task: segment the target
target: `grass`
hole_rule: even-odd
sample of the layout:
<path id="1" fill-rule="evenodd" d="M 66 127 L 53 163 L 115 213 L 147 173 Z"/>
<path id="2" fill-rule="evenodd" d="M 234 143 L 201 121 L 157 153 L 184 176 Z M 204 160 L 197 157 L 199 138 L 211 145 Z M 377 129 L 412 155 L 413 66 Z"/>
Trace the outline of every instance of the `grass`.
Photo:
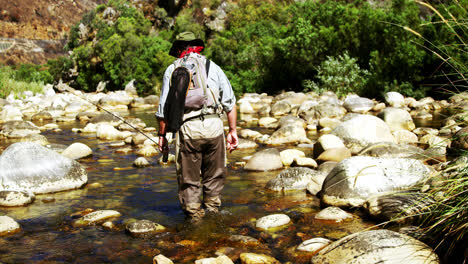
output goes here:
<path id="1" fill-rule="evenodd" d="M 5 98 L 12 93 L 17 97 L 20 97 L 24 91 L 31 91 L 34 93 L 42 92 L 44 84 L 41 82 L 32 82 L 18 81 L 13 78 L 14 70 L 7 66 L 0 66 L 0 98 Z"/>

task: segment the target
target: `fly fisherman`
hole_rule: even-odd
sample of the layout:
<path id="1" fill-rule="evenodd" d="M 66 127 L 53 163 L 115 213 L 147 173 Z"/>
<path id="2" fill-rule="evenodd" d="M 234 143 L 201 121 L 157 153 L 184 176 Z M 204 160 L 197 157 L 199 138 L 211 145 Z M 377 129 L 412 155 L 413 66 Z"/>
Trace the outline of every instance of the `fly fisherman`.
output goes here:
<path id="1" fill-rule="evenodd" d="M 172 115 L 178 110 L 168 110 L 167 106 L 172 98 L 169 91 L 174 88 L 170 82 L 174 82 L 175 69 L 189 60 L 194 60 L 201 69 L 190 74 L 192 86 L 196 77 L 201 78 L 201 83 L 206 82 L 204 96 L 209 99 L 203 102 L 202 109 L 196 109 L 200 106 L 191 106 L 192 97 L 197 97 L 191 95 L 192 88 L 188 89 L 184 99 L 186 103 L 178 104 L 176 108 L 181 108 L 180 128 L 176 131 L 176 168 L 178 184 L 178 197 L 183 211 L 192 223 L 198 223 L 206 213 L 217 213 L 221 204 L 220 194 L 224 186 L 226 170 L 226 150 L 233 151 L 238 146 L 238 139 L 236 127 L 237 116 L 236 109 L 236 100 L 230 83 L 226 76 L 219 66 L 199 54 L 204 48 L 203 40 L 197 39 L 191 31 L 178 34 L 168 54 L 177 58 L 166 70 L 164 74 L 157 116 L 159 123 L 159 148 L 161 152 L 167 151 L 168 142 L 166 138 L 166 132 L 170 131 Z M 225 140 L 224 135 L 223 122 L 220 117 L 223 111 L 227 113 L 229 131 Z"/>

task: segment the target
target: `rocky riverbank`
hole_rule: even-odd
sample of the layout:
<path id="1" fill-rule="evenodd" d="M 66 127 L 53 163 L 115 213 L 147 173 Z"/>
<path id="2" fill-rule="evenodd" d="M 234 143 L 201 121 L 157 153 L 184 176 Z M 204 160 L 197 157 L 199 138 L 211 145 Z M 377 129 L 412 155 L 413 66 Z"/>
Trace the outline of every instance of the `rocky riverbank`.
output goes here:
<path id="1" fill-rule="evenodd" d="M 454 95 L 448 100 L 439 101 L 429 98 L 417 100 L 392 92 L 386 94 L 384 102 L 352 95 L 340 100 L 334 93 L 315 94 L 287 92 L 276 96 L 261 94 L 245 94 L 238 100 L 240 149 L 255 149 L 262 145 L 262 149 L 250 156 L 229 160 L 234 167 L 241 167 L 255 178 L 256 172 L 272 172 L 274 176 L 267 180 L 264 189 L 273 192 L 299 192 L 320 199 L 322 210 L 304 218 L 327 223 L 342 223 L 356 218 L 356 210 L 361 210 L 378 223 L 398 218 L 402 229 L 361 230 L 356 233 L 333 237 L 312 237 L 297 231 L 295 238 L 276 235 L 291 228 L 294 222 L 305 221 L 290 213 L 279 210 L 244 224 L 243 228 L 232 227 L 234 233 L 228 240 L 229 248 L 220 248 L 214 256 L 194 256 L 198 263 L 281 263 L 270 253 L 274 248 L 264 242 L 274 240 L 277 246 L 300 237 L 301 242 L 282 253 L 298 263 L 306 259 L 312 263 L 359 263 L 378 262 L 440 263 L 437 255 L 413 233 L 406 232 L 415 219 L 412 215 L 434 201 L 423 195 L 449 175 L 443 171 L 453 163 L 466 167 L 466 159 L 458 157 L 459 151 L 468 149 L 466 112 L 468 108 L 468 93 Z M 44 131 L 60 131 L 65 123 L 79 120 L 86 124 L 81 128 L 73 128 L 73 133 L 81 133 L 112 143 L 117 154 L 136 153 L 139 157 L 134 162 L 134 167 L 159 166 L 147 160 L 158 157 L 154 127 L 148 127 L 141 119 L 126 117 L 130 108 L 155 110 L 158 100 L 157 96 L 139 97 L 131 83 L 123 91 L 106 93 L 81 93 L 62 84 L 58 87 L 46 86 L 42 94 L 25 94 L 18 99 L 12 96 L 0 101 L 0 136 L 5 146 L 0 157 L 0 207 L 27 206 L 34 202 L 35 195 L 82 188 L 99 188 L 99 183 L 88 183 L 87 171 L 80 163 L 80 159 L 91 156 L 95 150 L 79 142 L 58 148 L 43 135 Z M 126 213 L 113 210 L 91 210 L 77 212 L 70 217 L 70 229 L 97 226 L 113 232 L 122 232 L 120 225 Z M 166 232 L 176 232 L 145 218 L 144 220 L 124 220 L 126 234 L 142 240 Z M 0 216 L 0 235 L 11 236 L 23 228 L 10 215 Z M 154 263 L 184 262 L 179 258 L 171 259 L 155 252 Z M 422 126 L 417 124 L 429 123 L 442 114 L 446 115 L 436 127 Z M 194 247 L 198 242 L 182 240 L 185 246 Z M 119 117 L 114 117 L 100 108 L 114 112 Z M 133 127 L 143 131 L 148 137 L 136 132 Z M 257 232 L 246 232 L 245 226 Z M 132 125 L 125 124 L 121 118 Z"/>

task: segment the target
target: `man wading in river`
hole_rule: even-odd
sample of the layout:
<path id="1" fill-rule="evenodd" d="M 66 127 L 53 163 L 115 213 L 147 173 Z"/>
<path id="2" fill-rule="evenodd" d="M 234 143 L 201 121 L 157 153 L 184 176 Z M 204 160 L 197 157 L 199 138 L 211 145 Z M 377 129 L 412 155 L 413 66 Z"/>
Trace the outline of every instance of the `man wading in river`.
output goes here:
<path id="1" fill-rule="evenodd" d="M 226 170 L 226 149 L 222 119 L 220 118 L 223 111 L 227 113 L 229 128 L 226 140 L 228 150 L 232 151 L 238 146 L 238 140 L 236 126 L 237 117 L 236 108 L 236 100 L 230 83 L 226 76 L 219 66 L 205 58 L 200 52 L 204 49 L 204 43 L 201 39 L 197 39 L 192 32 L 184 32 L 177 35 L 169 54 L 177 58 L 166 70 L 164 74 L 157 116 L 159 123 L 159 150 L 164 153 L 167 149 L 166 132 L 176 132 L 176 166 L 178 185 L 178 196 L 184 213 L 195 223 L 202 219 L 206 211 L 217 213 L 221 204 L 220 194 L 224 186 Z"/>

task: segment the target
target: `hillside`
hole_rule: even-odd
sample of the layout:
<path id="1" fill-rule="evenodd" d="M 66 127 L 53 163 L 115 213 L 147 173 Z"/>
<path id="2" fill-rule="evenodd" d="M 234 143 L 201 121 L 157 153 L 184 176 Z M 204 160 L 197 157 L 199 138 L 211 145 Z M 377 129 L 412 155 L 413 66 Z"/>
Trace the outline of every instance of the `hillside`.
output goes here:
<path id="1" fill-rule="evenodd" d="M 16 64 L 22 62 L 27 62 L 40 64 L 62 53 L 63 41 L 67 33 L 74 24 L 80 20 L 83 14 L 95 8 L 98 4 L 105 3 L 107 0 L 36 0 L 32 2 L 27 0 L 0 0 L 0 64 Z"/>

